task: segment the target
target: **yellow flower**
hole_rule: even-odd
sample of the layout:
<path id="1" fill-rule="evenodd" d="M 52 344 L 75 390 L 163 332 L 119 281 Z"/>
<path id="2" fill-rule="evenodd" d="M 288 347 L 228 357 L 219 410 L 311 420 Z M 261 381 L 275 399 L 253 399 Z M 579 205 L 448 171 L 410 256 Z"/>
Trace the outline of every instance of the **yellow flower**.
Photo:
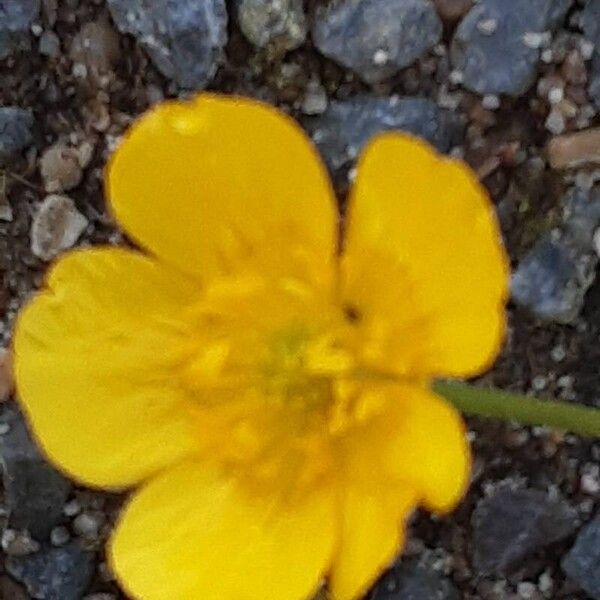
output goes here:
<path id="1" fill-rule="evenodd" d="M 191 102 L 166 102 L 135 123 L 111 161 L 106 182 L 110 205 L 122 227 L 148 254 L 109 247 L 75 251 L 53 266 L 45 289 L 22 312 L 15 333 L 16 375 L 21 401 L 41 445 L 53 462 L 85 484 L 114 488 L 140 486 L 120 518 L 110 546 L 110 561 L 131 596 L 146 600 L 302 600 L 313 594 L 325 576 L 334 600 L 359 598 L 403 545 L 403 523 L 418 504 L 440 513 L 452 509 L 465 492 L 471 463 L 462 421 L 453 408 L 428 389 L 432 376 L 469 376 L 484 370 L 496 355 L 503 335 L 507 269 L 493 210 L 479 184 L 464 164 L 440 157 L 425 143 L 395 132 L 378 136 L 363 152 L 350 198 L 342 250 L 338 251 L 336 202 L 326 172 L 309 140 L 291 119 L 256 101 L 203 94 Z"/>

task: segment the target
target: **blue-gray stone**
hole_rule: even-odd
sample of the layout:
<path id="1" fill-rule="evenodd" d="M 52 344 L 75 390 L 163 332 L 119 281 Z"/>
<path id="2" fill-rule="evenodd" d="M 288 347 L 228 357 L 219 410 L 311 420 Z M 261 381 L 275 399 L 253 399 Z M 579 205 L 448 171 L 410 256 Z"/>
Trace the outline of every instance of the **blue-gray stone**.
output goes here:
<path id="1" fill-rule="evenodd" d="M 52 528 L 61 520 L 63 507 L 72 487 L 71 483 L 44 460 L 28 431 L 22 416 L 14 407 L 9 406 L 2 411 L 1 421 L 9 426 L 8 433 L 0 437 L 0 457 L 2 465 L 5 500 L 9 513 L 8 522 L 9 526 L 16 529 L 27 529 L 35 539 L 43 540 L 48 537 Z"/>
<path id="2" fill-rule="evenodd" d="M 552 234 L 547 234 L 538 241 L 520 263 L 512 278 L 511 286 L 512 296 L 515 303 L 528 309 L 540 319 L 563 323 L 570 323 L 577 317 L 584 303 L 585 295 L 595 279 L 598 256 L 593 249 L 593 234 L 600 225 L 600 192 L 596 191 L 585 192 L 577 190 L 567 194 L 563 200 L 564 214 L 562 226 Z"/>
<path id="3" fill-rule="evenodd" d="M 577 512 L 563 500 L 551 499 L 547 493 L 535 490 L 514 490 L 504 487 L 491 496 L 483 499 L 478 504 L 472 516 L 473 532 L 473 563 L 478 572 L 483 575 L 503 575 L 520 561 L 545 547 L 566 537 L 574 531 L 578 525 Z"/>
<path id="4" fill-rule="evenodd" d="M 414 560 L 403 561 L 384 575 L 373 590 L 370 600 L 460 600 L 459 592 L 449 579 L 438 573 L 431 568 L 420 564 Z"/>
<path id="5" fill-rule="evenodd" d="M 572 548 L 563 558 L 561 564 L 563 571 L 587 593 L 593 600 L 600 600 L 600 514 L 580 531 Z"/>
<path id="6" fill-rule="evenodd" d="M 235 4 L 239 26 L 246 38 L 257 47 L 284 51 L 296 49 L 304 42 L 307 32 L 307 21 L 302 0 L 237 0 Z"/>
<path id="7" fill-rule="evenodd" d="M 31 555 L 20 557 L 11 556 L 6 561 L 6 569 L 16 580 L 23 583 L 32 597 L 39 600 L 81 600 L 89 585 L 94 572 L 94 566 L 93 553 L 84 551 L 78 543 L 75 541 L 59 548 L 48 548 Z"/>
<path id="8" fill-rule="evenodd" d="M 24 50 L 29 48 L 29 28 L 38 15 L 40 8 L 40 0 L 0 0 L 0 60 L 6 58 L 18 50 Z"/>
<path id="9" fill-rule="evenodd" d="M 31 144 L 32 140 L 32 129 L 34 121 L 33 117 L 30 111 L 16 107 L 0 107 L 0 165 L 14 158 Z"/>
<path id="10" fill-rule="evenodd" d="M 480 0 L 464 18 L 456 30 L 451 47 L 451 55 L 453 66 L 463 72 L 463 84 L 467 89 L 482 94 L 505 94 L 511 96 L 518 96 L 526 91 L 535 81 L 540 54 L 540 49 L 527 44 L 526 34 L 540 33 L 557 28 L 572 4 L 571 0 Z"/>
<path id="11" fill-rule="evenodd" d="M 589 77 L 589 92 L 590 96 L 600 108 L 600 0 L 588 0 L 584 7 L 581 17 L 582 27 L 585 35 L 590 41 L 594 43 L 596 49 L 590 66 Z"/>
<path id="12" fill-rule="evenodd" d="M 108 0 L 108 6 L 114 21 L 119 30 L 124 33 L 132 34 L 148 54 L 160 72 L 177 83 L 180 87 L 188 89 L 202 89 L 209 83 L 224 57 L 224 47 L 227 41 L 227 14 L 224 0 L 122 0 Z"/>
<path id="13" fill-rule="evenodd" d="M 395 130 L 404 131 L 425 139 L 442 152 L 446 152 L 460 141 L 462 129 L 456 117 L 449 112 L 441 109 L 430 99 L 411 97 L 400 97 L 382 98 L 365 95 L 361 95 L 344 101 L 333 101 L 322 115 L 305 119 L 305 125 L 331 170 L 334 171 L 352 162 L 358 155 L 365 144 L 376 134 L 384 131 Z"/>
<path id="14" fill-rule="evenodd" d="M 365 82 L 372 83 L 384 80 L 417 60 L 440 41 L 442 30 L 442 24 L 431 0 L 344 0 L 318 8 L 315 14 L 312 29 L 313 42 L 320 52 L 343 66 L 355 71 Z"/>

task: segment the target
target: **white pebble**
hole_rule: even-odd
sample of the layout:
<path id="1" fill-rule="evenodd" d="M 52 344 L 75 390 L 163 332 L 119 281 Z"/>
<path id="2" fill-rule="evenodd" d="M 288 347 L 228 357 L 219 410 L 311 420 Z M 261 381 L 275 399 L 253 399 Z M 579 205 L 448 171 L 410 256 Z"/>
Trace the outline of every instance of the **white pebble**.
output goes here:
<path id="1" fill-rule="evenodd" d="M 497 110 L 500 106 L 501 102 L 499 96 L 491 94 L 486 94 L 488 95 L 483 96 L 481 104 L 484 109 L 488 110 Z"/>
<path id="2" fill-rule="evenodd" d="M 491 35 L 497 30 L 498 24 L 498 20 L 493 18 L 488 18 L 490 19 L 485 19 L 478 21 L 477 26 L 478 31 L 484 35 Z"/>

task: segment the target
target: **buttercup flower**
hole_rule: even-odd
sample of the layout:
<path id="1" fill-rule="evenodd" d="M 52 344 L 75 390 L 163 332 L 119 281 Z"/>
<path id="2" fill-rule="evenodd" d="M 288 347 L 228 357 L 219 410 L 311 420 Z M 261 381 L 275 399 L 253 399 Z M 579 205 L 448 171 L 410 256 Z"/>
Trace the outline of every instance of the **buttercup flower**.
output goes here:
<path id="1" fill-rule="evenodd" d="M 497 225 L 486 195 L 466 165 L 437 155 L 426 143 L 398 133 L 381 134 L 369 144 L 359 161 L 341 244 L 337 242 L 338 222 L 335 199 L 325 169 L 307 137 L 290 118 L 256 101 L 203 94 L 190 102 L 168 102 L 150 111 L 133 126 L 109 164 L 106 186 L 110 205 L 121 226 L 146 252 L 108 247 L 73 251 L 52 268 L 45 288 L 22 312 L 15 333 L 16 377 L 21 400 L 38 440 L 52 461 L 81 482 L 109 488 L 138 487 L 116 527 L 109 550 L 112 567 L 131 596 L 146 600 L 303 600 L 313 594 L 325 577 L 333 600 L 358 599 L 402 547 L 404 522 L 418 504 L 437 512 L 450 511 L 465 493 L 471 462 L 462 420 L 452 407 L 428 389 L 432 376 L 470 376 L 484 370 L 496 355 L 503 336 L 507 270 Z"/>

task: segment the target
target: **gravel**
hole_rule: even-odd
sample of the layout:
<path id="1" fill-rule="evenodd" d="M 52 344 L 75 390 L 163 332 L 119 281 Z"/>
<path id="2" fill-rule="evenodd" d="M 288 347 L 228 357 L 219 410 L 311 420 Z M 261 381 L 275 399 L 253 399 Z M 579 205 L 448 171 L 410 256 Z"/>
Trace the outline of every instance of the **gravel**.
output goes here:
<path id="1" fill-rule="evenodd" d="M 40 0 L 0 0 L 0 60 L 4 59 L 16 52 L 22 50 L 26 50 L 30 47 L 29 40 L 29 30 L 33 22 L 38 16 L 40 8 Z"/>
<path id="2" fill-rule="evenodd" d="M 540 34 L 557 26 L 561 21 L 571 4 L 571 0 L 529 0 L 525 2 L 518 0 L 481 0 L 471 10 L 461 22 L 457 29 L 452 42 L 452 60 L 454 67 L 463 73 L 463 83 L 466 88 L 480 94 L 505 94 L 511 96 L 518 96 L 527 90 L 535 81 L 541 51 L 537 44 L 532 44 L 532 34 Z"/>
<path id="3" fill-rule="evenodd" d="M 17 107 L 0 107 L 0 167 L 15 158 L 32 143 L 33 139 L 32 129 L 34 124 L 34 119 L 31 111 Z"/>
<path id="4" fill-rule="evenodd" d="M 572 548 L 563 558 L 561 565 L 566 574 L 582 588 L 595 600 L 600 600 L 600 516 L 597 516 L 580 531 Z"/>
<path id="5" fill-rule="evenodd" d="M 224 59 L 224 47 L 227 41 L 227 15 L 224 0 L 180 0 L 176 2 L 165 2 L 161 0 L 107 0 L 112 17 L 120 31 L 133 35 L 148 54 L 158 69 L 167 77 L 172 78 L 181 88 L 194 89 L 202 89 L 207 85 Z"/>
<path id="6" fill-rule="evenodd" d="M 429 0 L 344 0 L 317 9 L 312 29 L 312 35 L 315 46 L 325 56 L 354 71 L 366 82 L 373 83 L 384 80 L 417 60 L 430 50 L 441 39 L 442 25 L 433 5 Z"/>

